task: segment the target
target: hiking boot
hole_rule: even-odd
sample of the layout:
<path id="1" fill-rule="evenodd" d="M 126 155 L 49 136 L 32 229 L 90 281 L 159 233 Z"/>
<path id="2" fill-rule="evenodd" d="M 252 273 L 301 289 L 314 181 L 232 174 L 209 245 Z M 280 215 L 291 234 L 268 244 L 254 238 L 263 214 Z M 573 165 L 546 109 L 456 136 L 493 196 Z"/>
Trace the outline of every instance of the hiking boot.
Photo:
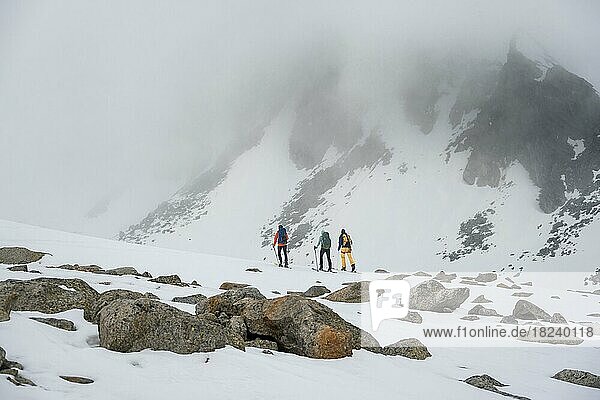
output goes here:
<path id="1" fill-rule="evenodd" d="M 351 272 L 356 272 L 355 268 L 355 264 L 351 265 Z"/>

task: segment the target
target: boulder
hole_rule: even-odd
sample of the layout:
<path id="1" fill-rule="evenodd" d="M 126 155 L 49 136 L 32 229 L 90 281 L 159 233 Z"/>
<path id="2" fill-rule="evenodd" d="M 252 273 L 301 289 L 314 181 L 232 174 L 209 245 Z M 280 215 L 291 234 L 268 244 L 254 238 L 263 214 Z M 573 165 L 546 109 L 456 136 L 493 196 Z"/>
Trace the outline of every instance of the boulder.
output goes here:
<path id="1" fill-rule="evenodd" d="M 567 320 L 559 313 L 555 313 L 551 316 L 550 321 L 551 323 L 562 324 L 568 324 Z"/>
<path id="2" fill-rule="evenodd" d="M 464 382 L 470 385 L 480 389 L 490 391 L 497 394 L 507 397 L 509 397 L 521 400 L 531 400 L 526 397 L 505 392 L 498 389 L 500 387 L 506 387 L 507 385 L 503 384 L 490 376 L 486 374 L 482 375 L 478 375 L 467 378 Z"/>
<path id="3" fill-rule="evenodd" d="M 303 296 L 311 298 L 318 297 L 331 292 L 327 287 L 320 285 L 315 285 L 306 290 L 303 294 Z"/>
<path id="4" fill-rule="evenodd" d="M 196 294 L 187 296 L 179 297 L 175 297 L 171 300 L 174 302 L 184 303 L 189 304 L 197 304 L 202 301 L 206 300 L 208 298 L 204 295 L 200 294 Z"/>
<path id="5" fill-rule="evenodd" d="M 451 312 L 457 308 L 469 297 L 470 293 L 469 288 L 463 288 L 447 289 L 440 283 L 434 280 L 428 280 L 411 289 L 410 294 L 409 308 L 415 310 L 442 312 Z"/>
<path id="6" fill-rule="evenodd" d="M 491 303 L 492 301 L 485 298 L 485 297 L 483 294 L 475 298 L 472 302 L 473 303 L 479 303 L 477 304 L 486 303 Z"/>
<path id="7" fill-rule="evenodd" d="M 246 269 L 247 272 L 252 272 L 259 273 L 263 272 L 258 268 L 255 267 L 251 268 Z"/>
<path id="8" fill-rule="evenodd" d="M 452 281 L 453 280 L 457 278 L 457 276 L 455 273 L 451 274 L 447 274 L 443 271 L 440 271 L 433 279 L 437 280 L 444 283 L 451 283 Z"/>
<path id="9" fill-rule="evenodd" d="M 92 379 L 84 377 L 72 376 L 62 376 L 61 374 L 60 378 L 64 380 L 72 383 L 81 384 L 90 384 L 95 382 Z"/>
<path id="10" fill-rule="evenodd" d="M 369 347 L 379 347 L 378 342 L 367 333 L 347 322 L 328 307 L 314 300 L 298 296 L 284 296 L 275 299 L 263 300 L 247 300 L 243 309 L 242 315 L 248 329 L 249 335 L 270 340 L 276 342 L 280 350 L 291 353 L 312 358 L 323 359 L 331 359 L 340 358 L 352 355 L 352 349 L 361 349 L 361 341 Z"/>
<path id="11" fill-rule="evenodd" d="M 516 292 L 511 294 L 513 295 L 511 296 L 518 297 L 529 297 L 533 295 L 533 293 L 527 292 Z"/>
<path id="12" fill-rule="evenodd" d="M 515 305 L 512 314 L 516 319 L 531 320 L 539 320 L 546 321 L 550 320 L 551 316 L 541 308 L 528 301 L 524 300 L 519 300 Z"/>
<path id="13" fill-rule="evenodd" d="M 510 315 L 509 316 L 505 316 L 499 321 L 500 323 L 517 325 L 518 323 L 517 319 L 514 316 Z"/>
<path id="14" fill-rule="evenodd" d="M 14 272 L 28 272 L 28 268 L 27 265 L 14 265 L 16 266 L 8 267 L 7 269 Z"/>
<path id="15" fill-rule="evenodd" d="M 235 304 L 245 299 L 263 300 L 267 298 L 257 289 L 253 287 L 246 287 L 242 288 L 229 290 L 225 292 L 208 298 L 197 303 L 195 311 L 197 316 L 206 313 L 211 313 L 217 315 L 221 313 L 224 313 L 230 316 L 236 315 L 240 315 L 240 306 Z"/>
<path id="16" fill-rule="evenodd" d="M 584 371 L 578 370 L 568 369 L 564 369 L 556 374 L 551 378 L 578 385 L 583 386 L 600 389 L 600 376 Z"/>
<path id="17" fill-rule="evenodd" d="M 122 276 L 126 275 L 141 276 L 141 275 L 134 267 L 128 266 L 122 266 L 124 267 L 120 267 L 104 271 L 105 274 L 111 275 Z"/>
<path id="18" fill-rule="evenodd" d="M 69 320 L 64 319 L 52 318 L 30 317 L 32 320 L 52 326 L 56 328 L 68 331 L 75 331 L 77 330 L 73 322 Z"/>
<path id="19" fill-rule="evenodd" d="M 0 282 L 0 311 L 0 320 L 7 320 L 11 310 L 18 311 L 36 311 L 47 314 L 53 314 L 73 309 L 86 309 L 93 303 L 99 294 L 82 280 L 78 279 L 38 278 L 30 281 L 10 280 Z"/>
<path id="20" fill-rule="evenodd" d="M 126 299 L 115 300 L 100 310 L 98 326 L 100 345 L 110 350 L 121 352 L 133 352 L 145 349 L 164 350 L 182 354 L 213 351 L 226 345 L 227 339 L 225 329 L 217 323 L 191 315 L 176 308 L 151 299 L 141 298 L 136 300 Z"/>
<path id="21" fill-rule="evenodd" d="M 383 347 L 367 348 L 365 349 L 374 353 L 381 354 L 388 356 L 401 356 L 412 359 L 419 360 L 424 360 L 429 357 L 431 357 L 431 353 L 428 350 L 425 345 L 415 338 L 411 338 L 407 339 L 404 339 L 390 345 Z"/>
<path id="22" fill-rule="evenodd" d="M 405 274 L 397 274 L 386 278 L 386 280 L 402 280 L 410 276 L 411 275 Z"/>
<path id="23" fill-rule="evenodd" d="M 325 299 L 331 301 L 337 302 L 352 303 L 360 303 L 369 301 L 369 294 L 368 290 L 369 286 L 369 281 L 364 281 L 362 282 L 354 282 L 349 284 L 343 288 L 333 292 L 326 296 Z"/>
<path id="24" fill-rule="evenodd" d="M 177 286 L 190 286 L 186 283 L 182 282 L 179 276 L 177 275 L 170 275 L 166 276 L 161 276 L 148 280 L 151 282 L 163 284 L 167 284 Z"/>
<path id="25" fill-rule="evenodd" d="M 228 282 L 224 282 L 220 285 L 219 289 L 224 290 L 229 290 L 245 288 L 250 286 L 249 284 L 239 283 Z"/>
<path id="26" fill-rule="evenodd" d="M 462 320 L 473 321 L 481 319 L 476 315 L 469 315 L 459 318 Z"/>
<path id="27" fill-rule="evenodd" d="M 379 268 L 381 269 L 378 269 L 374 270 L 374 273 L 390 273 L 387 270 L 383 269 Z"/>
<path id="28" fill-rule="evenodd" d="M 48 266 L 48 268 L 57 269 L 62 269 L 66 270 L 83 272 L 98 273 L 104 272 L 104 271 L 100 266 L 96 265 L 90 265 L 68 264 L 62 264 L 64 265 L 54 266 Z"/>
<path id="29" fill-rule="evenodd" d="M 19 264 L 28 264 L 39 261 L 45 255 L 49 255 L 49 253 L 33 251 L 26 248 L 20 247 L 2 247 L 0 250 L 0 264 L 8 264 L 12 265 Z"/>
<path id="30" fill-rule="evenodd" d="M 113 290 L 109 290 L 100 294 L 92 304 L 84 310 L 84 319 L 89 322 L 96 324 L 98 324 L 99 312 L 105 307 L 115 300 L 123 299 L 136 300 L 141 298 L 158 299 L 153 293 L 141 293 L 123 289 L 115 289 Z"/>
<path id="31" fill-rule="evenodd" d="M 417 324 L 421 324 L 423 320 L 422 321 L 422 316 L 418 313 L 413 311 L 409 311 L 406 317 L 402 318 L 399 318 L 400 321 L 408 322 Z"/>
<path id="32" fill-rule="evenodd" d="M 0 369 L 1 369 L 6 359 L 6 354 L 5 350 L 1 347 L 0 348 Z"/>
<path id="33" fill-rule="evenodd" d="M 471 309 L 468 313 L 469 315 L 488 316 L 501 316 L 494 309 L 486 308 L 481 305 L 477 305 Z"/>
<path id="34" fill-rule="evenodd" d="M 497 280 L 497 274 L 492 272 L 488 272 L 490 273 L 479 273 L 477 277 L 474 280 L 478 282 L 485 283 L 493 282 L 493 281 Z"/>
<path id="35" fill-rule="evenodd" d="M 512 289 L 516 290 L 517 289 L 521 289 L 521 287 L 515 284 L 513 284 L 510 286 L 509 286 L 504 283 L 498 283 L 500 284 L 496 285 L 498 288 L 507 289 Z"/>
<path id="36" fill-rule="evenodd" d="M 248 334 L 246 325 L 243 318 L 239 316 L 232 316 L 228 323 L 228 329 L 232 332 L 239 336 L 245 341 L 248 339 Z"/>
<path id="37" fill-rule="evenodd" d="M 415 273 L 414 272 L 413 276 L 422 277 L 431 277 L 431 275 L 427 273 L 422 271 L 419 271 Z"/>

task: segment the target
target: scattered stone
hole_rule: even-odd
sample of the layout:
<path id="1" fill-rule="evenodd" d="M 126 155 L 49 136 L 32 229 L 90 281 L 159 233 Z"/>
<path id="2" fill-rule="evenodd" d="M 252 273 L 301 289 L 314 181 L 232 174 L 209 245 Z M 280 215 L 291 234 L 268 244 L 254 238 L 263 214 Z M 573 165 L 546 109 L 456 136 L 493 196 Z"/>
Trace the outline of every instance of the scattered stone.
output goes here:
<path id="1" fill-rule="evenodd" d="M 227 282 L 223 282 L 219 288 L 219 289 L 224 290 L 240 289 L 243 288 L 251 286 L 249 284 L 239 283 Z"/>
<path id="2" fill-rule="evenodd" d="M 141 275 L 134 267 L 128 266 L 122 266 L 124 267 L 120 267 L 104 271 L 105 274 L 111 275 L 122 276 L 126 275 L 141 276 Z"/>
<path id="3" fill-rule="evenodd" d="M 500 283 L 496 286 L 499 288 L 507 289 L 511 289 L 514 290 L 521 289 L 521 287 L 515 284 L 513 284 L 510 286 L 509 286 L 504 283 Z"/>
<path id="4" fill-rule="evenodd" d="M 473 300 L 472 303 L 491 303 L 492 301 L 485 298 L 484 294 L 480 295 Z"/>
<path id="5" fill-rule="evenodd" d="M 463 284 L 477 286 L 486 286 L 485 284 L 476 282 L 475 281 L 467 280 L 461 280 L 460 283 Z"/>
<path id="6" fill-rule="evenodd" d="M 453 280 L 457 278 L 457 276 L 455 273 L 451 274 L 447 274 L 443 271 L 440 271 L 433 279 L 437 280 L 444 283 L 451 283 L 452 281 Z"/>
<path id="7" fill-rule="evenodd" d="M 555 295 L 550 297 L 552 298 L 550 299 L 560 299 L 560 297 Z"/>
<path id="8" fill-rule="evenodd" d="M 390 345 L 383 347 L 367 348 L 365 349 L 371 352 L 388 356 L 401 356 L 412 359 L 419 360 L 425 360 L 426 358 L 431 357 L 431 354 L 423 343 L 415 338 L 410 338 L 408 339 L 404 339 Z"/>
<path id="9" fill-rule="evenodd" d="M 189 284 L 182 282 L 179 276 L 177 275 L 170 275 L 166 276 L 160 276 L 156 278 L 150 279 L 150 283 L 151 282 L 162 284 L 167 284 L 177 286 L 189 286 Z"/>
<path id="10" fill-rule="evenodd" d="M 527 292 L 516 292 L 512 293 L 512 296 L 517 297 L 529 297 L 533 295 L 533 293 Z"/>
<path id="11" fill-rule="evenodd" d="M 99 312 L 105 307 L 115 300 L 123 299 L 136 300 L 141 298 L 158 299 L 153 293 L 143 293 L 135 292 L 123 289 L 115 289 L 113 290 L 109 290 L 100 294 L 93 303 L 88 306 L 84 311 L 84 318 L 85 320 L 94 324 L 98 324 Z"/>
<path id="12" fill-rule="evenodd" d="M 116 299 L 99 311 L 98 326 L 100 345 L 110 350 L 121 352 L 131 352 L 140 351 L 144 349 L 163 350 L 181 354 L 187 354 L 195 352 L 209 352 L 225 346 L 227 342 L 226 330 L 217 323 L 189 314 L 169 305 L 153 300 L 145 298 L 140 298 L 136 300 L 126 299 Z"/>
<path id="13" fill-rule="evenodd" d="M 282 294 L 278 291 L 271 291 L 272 294 L 280 295 Z"/>
<path id="14" fill-rule="evenodd" d="M 8 264 L 12 265 L 21 264 L 28 264 L 39 261 L 42 257 L 46 255 L 50 255 L 50 253 L 32 251 L 26 248 L 20 247 L 2 247 L 0 250 L 0 264 Z"/>
<path id="15" fill-rule="evenodd" d="M 56 328 L 68 331 L 76 331 L 77 329 L 72 321 L 64 319 L 52 318 L 30 317 L 30 319 L 52 326 Z"/>
<path id="16" fill-rule="evenodd" d="M 97 273 L 104 272 L 104 271 L 100 266 L 96 265 L 90 265 L 68 264 L 63 264 L 65 265 L 53 266 L 48 266 L 48 268 L 57 269 L 61 269 L 75 271 L 84 272 Z"/>
<path id="17" fill-rule="evenodd" d="M 550 321 L 551 323 L 562 324 L 568 324 L 567 320 L 559 313 L 554 313 L 551 318 Z"/>
<path id="18" fill-rule="evenodd" d="M 202 286 L 195 280 L 194 280 L 189 284 L 192 286 Z"/>
<path id="19" fill-rule="evenodd" d="M 424 277 L 430 277 L 433 276 L 427 273 L 422 271 L 419 271 L 415 273 L 414 272 L 413 276 Z"/>
<path id="20" fill-rule="evenodd" d="M 46 314 L 53 314 L 73 309 L 86 309 L 93 303 L 99 294 L 85 282 L 79 279 L 39 278 L 27 281 L 15 280 L 8 280 L 0 282 L 0 321 L 8 320 L 10 311 L 37 311 Z"/>
<path id="21" fill-rule="evenodd" d="M 521 283 L 522 286 L 532 286 L 532 282 L 528 281 L 530 282 Z"/>
<path id="22" fill-rule="evenodd" d="M 0 369 L 0 374 L 6 375 L 10 375 L 14 377 L 16 377 L 17 376 L 19 372 L 17 369 L 11 368 L 7 368 L 5 369 Z"/>
<path id="23" fill-rule="evenodd" d="M 8 267 L 7 269 L 14 272 L 28 272 L 28 268 L 27 265 L 15 265 L 17 266 Z"/>
<path id="24" fill-rule="evenodd" d="M 2 367 L 3 366 L 6 359 L 6 354 L 5 350 L 1 347 L 0 348 L 0 367 Z"/>
<path id="25" fill-rule="evenodd" d="M 478 375 L 467 378 L 464 382 L 468 384 L 477 388 L 493 392 L 504 396 L 522 400 L 529 400 L 528 398 L 521 396 L 515 395 L 502 391 L 497 388 L 501 387 L 505 387 L 508 385 L 503 384 L 490 376 L 486 374 L 482 375 Z"/>
<path id="26" fill-rule="evenodd" d="M 501 316 L 493 309 L 485 308 L 485 307 L 481 305 L 477 305 L 471 309 L 468 313 L 469 315 L 488 316 Z"/>
<path id="27" fill-rule="evenodd" d="M 60 378 L 64 380 L 72 383 L 81 384 L 91 384 L 95 382 L 92 379 L 84 377 L 72 376 L 60 376 Z"/>
<path id="28" fill-rule="evenodd" d="M 600 376 L 585 371 L 568 369 L 563 369 L 563 370 L 555 374 L 552 378 L 577 385 L 600 389 Z"/>
<path id="29" fill-rule="evenodd" d="M 261 352 L 264 354 L 273 355 L 274 353 L 270 350 L 266 349 Z"/>
<path id="30" fill-rule="evenodd" d="M 299 291 L 295 291 L 289 290 L 285 293 L 288 295 L 302 296 L 304 292 Z"/>
<path id="31" fill-rule="evenodd" d="M 369 286 L 369 282 L 365 281 L 361 282 L 354 282 L 348 285 L 343 288 L 333 292 L 324 298 L 330 301 L 338 302 L 351 303 L 360 303 L 369 301 L 369 294 L 368 290 Z"/>
<path id="32" fill-rule="evenodd" d="M 475 281 L 485 283 L 493 282 L 493 281 L 497 280 L 497 274 L 492 272 L 488 272 L 490 273 L 479 273 L 477 277 L 476 276 Z"/>
<path id="33" fill-rule="evenodd" d="M 278 351 L 278 346 L 276 342 L 264 339 L 254 339 L 246 342 L 246 346 L 249 347 L 264 349 L 270 351 L 268 350 Z"/>
<path id="34" fill-rule="evenodd" d="M 417 324 L 421 324 L 422 322 L 422 316 L 418 313 L 413 311 L 409 311 L 406 317 L 402 318 L 399 318 L 398 320 Z"/>
<path id="35" fill-rule="evenodd" d="M 321 296 L 325 294 L 331 293 L 331 292 L 327 287 L 319 285 L 315 285 L 306 290 L 303 294 L 303 296 L 311 298 L 317 297 Z"/>
<path id="36" fill-rule="evenodd" d="M 30 273 L 41 274 L 43 274 L 38 270 L 29 270 L 28 272 Z"/>
<path id="37" fill-rule="evenodd" d="M 587 316 L 592 317 L 600 317 L 600 313 L 590 313 L 592 314 L 587 314 Z"/>
<path id="38" fill-rule="evenodd" d="M 251 268 L 246 269 L 247 272 L 252 272 L 259 273 L 263 272 L 258 268 L 255 267 Z"/>
<path id="39" fill-rule="evenodd" d="M 390 273 L 384 269 L 377 269 L 373 271 L 375 272 L 373 273 Z"/>
<path id="40" fill-rule="evenodd" d="M 111 282 L 109 281 L 104 281 L 102 282 L 98 282 L 98 284 L 103 285 L 107 285 L 105 286 L 111 285 Z"/>
<path id="41" fill-rule="evenodd" d="M 465 320 L 470 321 L 479 320 L 480 318 L 476 315 L 469 315 L 462 317 L 461 320 Z"/>
<path id="42" fill-rule="evenodd" d="M 415 310 L 440 312 L 445 313 L 454 311 L 457 308 L 469 297 L 470 292 L 468 288 L 461 288 L 447 289 L 440 283 L 434 280 L 428 280 L 411 289 L 409 305 L 409 308 Z"/>
<path id="43" fill-rule="evenodd" d="M 499 321 L 500 323 L 517 325 L 518 323 L 517 319 L 514 316 L 510 315 L 509 316 L 505 316 Z"/>
<path id="44" fill-rule="evenodd" d="M 31 386 L 37 386 L 35 383 L 28 379 L 20 375 L 13 377 L 8 376 L 7 380 L 14 384 L 18 386 L 26 386 L 24 385 Z"/>
<path id="45" fill-rule="evenodd" d="M 528 301 L 524 300 L 519 300 L 515 305 L 512 314 L 515 318 L 519 319 L 528 320 L 539 320 L 546 321 L 550 320 L 551 316 L 541 308 Z"/>
<path id="46" fill-rule="evenodd" d="M 402 280 L 410 276 L 411 275 L 405 274 L 398 274 L 386 278 L 386 280 Z"/>
<path id="47" fill-rule="evenodd" d="M 182 297 L 175 297 L 171 300 L 174 302 L 184 303 L 189 304 L 195 304 L 199 303 L 199 302 L 207 299 L 208 298 L 204 295 L 200 294 L 193 294 L 195 295 L 191 295 Z"/>

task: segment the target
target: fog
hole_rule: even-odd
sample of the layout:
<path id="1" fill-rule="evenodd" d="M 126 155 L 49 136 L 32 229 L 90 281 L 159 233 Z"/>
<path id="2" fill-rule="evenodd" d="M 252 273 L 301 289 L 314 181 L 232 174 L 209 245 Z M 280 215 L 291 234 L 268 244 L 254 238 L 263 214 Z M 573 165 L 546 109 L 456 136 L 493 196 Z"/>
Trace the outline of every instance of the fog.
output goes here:
<path id="1" fill-rule="evenodd" d="M 0 218 L 109 237 L 139 218 L 204 169 L 246 135 L 332 68 L 340 72 L 342 89 L 349 100 L 369 105 L 396 96 L 402 81 L 410 80 L 407 66 L 418 53 L 439 56 L 451 53 L 502 60 L 512 34 L 525 32 L 534 36 L 559 63 L 598 86 L 600 82 L 599 27 L 600 3 L 593 1 L 460 1 L 249 1 L 4 1 L 0 2 L 0 175 Z M 107 203 L 114 201 L 119 204 L 112 216 L 102 219 Z"/>

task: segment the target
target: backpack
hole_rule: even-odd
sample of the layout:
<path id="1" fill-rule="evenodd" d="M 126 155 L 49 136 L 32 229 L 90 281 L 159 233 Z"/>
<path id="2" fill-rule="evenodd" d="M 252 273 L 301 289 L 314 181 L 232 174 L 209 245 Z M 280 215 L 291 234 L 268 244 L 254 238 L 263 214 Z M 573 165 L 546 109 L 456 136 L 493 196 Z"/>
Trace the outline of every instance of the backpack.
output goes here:
<path id="1" fill-rule="evenodd" d="M 328 232 L 324 232 L 322 236 L 321 247 L 324 249 L 330 249 L 331 247 L 331 240 L 329 235 Z"/>
<path id="2" fill-rule="evenodd" d="M 278 244 L 286 244 L 287 242 L 287 233 L 285 228 L 282 228 L 278 230 Z"/>

